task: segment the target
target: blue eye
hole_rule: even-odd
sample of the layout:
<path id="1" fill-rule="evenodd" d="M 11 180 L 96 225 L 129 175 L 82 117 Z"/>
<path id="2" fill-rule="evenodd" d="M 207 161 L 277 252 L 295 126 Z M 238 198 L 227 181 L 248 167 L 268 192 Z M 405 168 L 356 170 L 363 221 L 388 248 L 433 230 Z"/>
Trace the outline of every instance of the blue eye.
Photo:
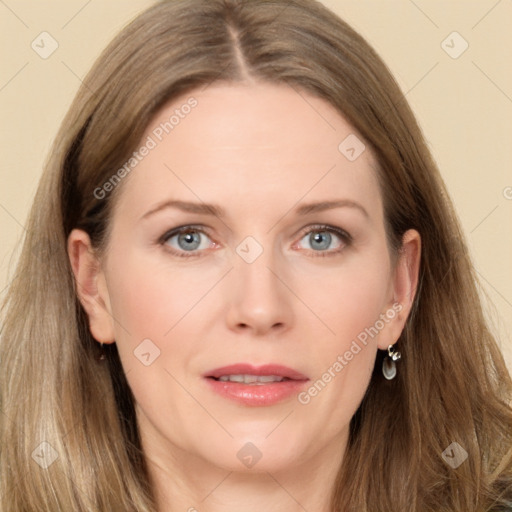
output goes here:
<path id="1" fill-rule="evenodd" d="M 212 247 L 213 242 L 205 242 L 202 238 L 208 238 L 206 234 L 201 229 L 190 226 L 185 226 L 187 227 L 178 228 L 166 234 L 162 238 L 161 243 L 169 246 L 173 249 L 174 254 L 181 257 L 195 256 L 194 252 Z"/>
<path id="2" fill-rule="evenodd" d="M 198 257 L 207 249 L 218 247 L 205 232 L 203 227 L 190 225 L 176 228 L 164 234 L 159 240 L 160 244 L 169 248 L 171 253 L 179 257 Z M 305 249 L 299 245 L 305 240 L 309 247 L 304 247 L 315 257 L 334 256 L 338 254 L 347 246 L 352 242 L 352 238 L 348 233 L 341 229 L 330 226 L 321 225 L 310 227 L 304 232 L 298 243 L 299 248 Z M 298 248 L 296 244 L 293 248 Z"/>
<path id="3" fill-rule="evenodd" d="M 306 240 L 309 245 L 309 250 L 319 253 L 318 256 L 328 256 L 339 253 L 343 248 L 350 243 L 351 239 L 349 234 L 340 229 L 329 226 L 316 226 L 312 229 L 310 228 L 300 241 Z"/>

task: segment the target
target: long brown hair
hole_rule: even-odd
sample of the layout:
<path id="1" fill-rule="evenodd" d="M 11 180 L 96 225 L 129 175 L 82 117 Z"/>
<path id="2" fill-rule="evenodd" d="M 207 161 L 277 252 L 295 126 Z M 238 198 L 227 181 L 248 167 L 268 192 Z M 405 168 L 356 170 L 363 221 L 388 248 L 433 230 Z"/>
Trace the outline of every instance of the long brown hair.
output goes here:
<path id="1" fill-rule="evenodd" d="M 412 311 L 398 343 L 403 356 L 397 378 L 387 382 L 379 371 L 382 355 L 378 356 L 369 388 L 351 423 L 349 442 L 332 495 L 332 511 L 457 512 L 510 510 L 512 506 L 512 383 L 500 352 L 484 318 L 475 275 L 457 219 L 443 183 L 410 107 L 386 66 L 359 34 L 315 0 L 183 0 L 160 2 L 137 17 L 104 51 L 84 81 L 59 131 L 36 194 L 19 263 L 4 304 L 0 354 L 0 511 L 156 511 L 156 506 L 138 434 L 133 401 L 114 344 L 107 349 L 107 365 L 97 362 L 97 344 L 90 334 L 85 314 L 78 300 L 66 248 L 66 240 L 72 228 L 86 229 L 98 251 L 105 247 L 117 190 L 101 198 L 93 192 L 121 168 L 135 149 L 153 115 L 166 102 L 217 81 L 240 82 L 248 79 L 289 84 L 295 91 L 312 93 L 332 104 L 354 126 L 377 157 L 390 249 L 398 252 L 403 232 L 413 227 L 422 237 L 420 282 Z M 467 460 L 455 469 L 441 455 L 454 441 L 467 452 Z"/>

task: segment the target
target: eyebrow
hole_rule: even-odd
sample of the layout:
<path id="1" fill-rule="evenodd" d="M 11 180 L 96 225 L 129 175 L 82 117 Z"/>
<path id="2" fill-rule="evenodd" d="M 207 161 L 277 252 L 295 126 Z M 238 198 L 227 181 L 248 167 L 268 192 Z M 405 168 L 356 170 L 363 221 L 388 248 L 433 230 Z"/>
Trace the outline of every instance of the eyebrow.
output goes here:
<path id="1" fill-rule="evenodd" d="M 184 212 L 205 215 L 215 216 L 221 219 L 226 218 L 226 212 L 222 207 L 213 204 L 192 202 L 177 200 L 169 200 L 158 204 L 142 216 L 141 220 L 167 209 L 177 209 Z M 303 204 L 296 208 L 294 212 L 296 216 L 304 216 L 333 209 L 346 207 L 355 209 L 362 213 L 366 218 L 370 218 L 367 210 L 360 204 L 354 201 L 346 199 L 334 200 L 315 202 Z"/>

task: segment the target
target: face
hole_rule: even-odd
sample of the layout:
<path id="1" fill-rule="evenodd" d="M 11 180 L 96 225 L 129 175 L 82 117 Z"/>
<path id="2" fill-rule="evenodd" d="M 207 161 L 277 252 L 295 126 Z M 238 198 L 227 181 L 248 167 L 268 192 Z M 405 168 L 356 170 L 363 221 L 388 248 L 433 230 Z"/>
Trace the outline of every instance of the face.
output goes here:
<path id="1" fill-rule="evenodd" d="M 144 443 L 156 461 L 186 456 L 188 461 L 204 461 L 229 470 L 248 471 L 256 459 L 255 470 L 276 471 L 311 459 L 326 449 L 344 450 L 349 424 L 367 389 L 378 348 L 384 349 L 398 339 L 409 309 L 414 281 L 410 264 L 395 263 L 387 246 L 382 199 L 377 180 L 376 161 L 357 133 L 332 106 L 322 100 L 284 85 L 216 85 L 183 97 L 164 107 L 155 117 L 141 141 L 137 163 L 120 184 L 107 250 L 97 272 L 82 289 L 98 294 L 93 307 L 84 296 L 80 297 L 89 314 L 91 332 L 100 342 L 116 342 L 127 379 L 135 397 L 137 416 Z M 70 251 L 88 238 L 75 231 L 70 238 Z M 76 256 L 73 267 L 79 280 L 84 266 Z"/>

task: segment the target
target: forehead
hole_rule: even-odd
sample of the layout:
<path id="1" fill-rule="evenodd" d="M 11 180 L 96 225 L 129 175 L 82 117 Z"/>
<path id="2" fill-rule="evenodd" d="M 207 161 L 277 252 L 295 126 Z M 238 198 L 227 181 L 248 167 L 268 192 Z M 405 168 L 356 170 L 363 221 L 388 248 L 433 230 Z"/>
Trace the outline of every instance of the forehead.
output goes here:
<path id="1" fill-rule="evenodd" d="M 214 84 L 203 90 L 196 90 L 173 101 L 160 109 L 147 128 L 140 145 L 152 146 L 139 160 L 130 175 L 121 199 L 135 212 L 163 199 L 168 198 L 234 204 L 243 199 L 241 206 L 290 207 L 306 195 L 308 200 L 346 197 L 372 203 L 379 207 L 380 197 L 376 177 L 376 163 L 370 151 L 349 123 L 326 101 L 287 85 L 263 84 Z"/>

